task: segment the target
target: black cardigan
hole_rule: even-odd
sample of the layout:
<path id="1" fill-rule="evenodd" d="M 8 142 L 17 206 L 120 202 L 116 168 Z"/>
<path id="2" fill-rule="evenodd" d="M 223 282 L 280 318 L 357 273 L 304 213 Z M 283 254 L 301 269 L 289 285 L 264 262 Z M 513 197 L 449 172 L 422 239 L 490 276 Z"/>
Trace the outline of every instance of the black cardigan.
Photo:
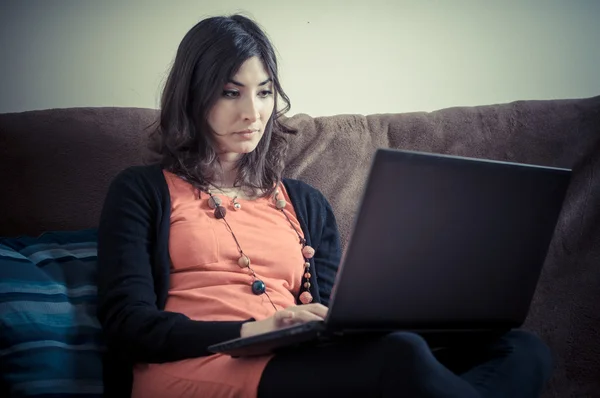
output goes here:
<path id="1" fill-rule="evenodd" d="M 169 191 L 160 165 L 130 167 L 115 177 L 109 188 L 102 212 L 98 232 L 98 317 L 103 328 L 108 347 L 104 367 L 105 394 L 112 396 L 129 396 L 131 389 L 131 365 L 138 362 L 161 363 L 208 355 L 207 346 L 220 341 L 239 337 L 242 321 L 195 321 L 180 313 L 164 311 L 169 288 L 170 259 L 168 249 L 171 205 Z M 330 205 L 319 191 L 298 180 L 284 179 L 285 186 L 308 244 L 316 250 L 311 265 L 310 291 L 315 301 L 328 305 L 341 253 L 337 224 Z"/>

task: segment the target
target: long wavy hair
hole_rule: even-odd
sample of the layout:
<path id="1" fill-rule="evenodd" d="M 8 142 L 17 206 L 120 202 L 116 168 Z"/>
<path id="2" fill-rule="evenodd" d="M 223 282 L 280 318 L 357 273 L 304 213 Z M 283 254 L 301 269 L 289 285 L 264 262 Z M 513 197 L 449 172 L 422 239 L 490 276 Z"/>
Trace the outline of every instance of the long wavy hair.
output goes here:
<path id="1" fill-rule="evenodd" d="M 158 154 L 163 168 L 185 179 L 198 189 L 205 190 L 220 176 L 220 168 L 213 132 L 208 123 L 208 114 L 222 94 L 225 84 L 234 76 L 245 61 L 255 56 L 260 59 L 273 83 L 275 104 L 274 109 L 265 127 L 264 134 L 255 150 L 242 156 L 237 165 L 237 177 L 234 185 L 254 195 L 259 194 L 265 196 L 271 194 L 282 177 L 287 147 L 286 134 L 294 134 L 294 130 L 280 122 L 279 118 L 290 109 L 290 101 L 281 86 L 278 76 L 278 67 L 275 52 L 267 36 L 255 22 L 240 14 L 227 17 L 213 17 L 200 21 L 184 37 L 179 46 L 161 97 L 160 119 L 152 133 L 151 149 Z M 283 107 L 279 107 L 281 99 Z"/>

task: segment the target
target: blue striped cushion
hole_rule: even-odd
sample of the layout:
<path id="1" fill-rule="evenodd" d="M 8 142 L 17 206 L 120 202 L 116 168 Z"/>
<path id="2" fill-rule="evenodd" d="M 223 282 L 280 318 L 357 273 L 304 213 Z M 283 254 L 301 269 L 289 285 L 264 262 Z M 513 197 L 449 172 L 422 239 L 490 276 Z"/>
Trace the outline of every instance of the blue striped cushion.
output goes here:
<path id="1" fill-rule="evenodd" d="M 96 262 L 97 258 L 96 229 L 71 232 L 49 232 L 36 237 L 0 238 L 0 374 L 3 384 L 8 386 L 11 396 L 42 397 L 74 396 L 81 397 L 102 397 L 102 353 L 104 349 L 99 322 L 96 318 Z"/>

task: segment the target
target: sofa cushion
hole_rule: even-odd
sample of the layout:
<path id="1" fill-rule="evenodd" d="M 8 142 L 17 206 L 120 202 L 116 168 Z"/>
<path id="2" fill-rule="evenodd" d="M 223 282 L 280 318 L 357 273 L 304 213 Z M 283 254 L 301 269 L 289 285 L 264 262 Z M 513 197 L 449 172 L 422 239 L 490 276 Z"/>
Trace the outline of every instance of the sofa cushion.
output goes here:
<path id="1" fill-rule="evenodd" d="M 98 397 L 102 395 L 102 353 L 104 349 L 99 322 L 96 318 L 96 230 L 90 229 L 70 232 L 50 232 L 34 237 L 0 238 L 0 373 L 3 385 L 7 386 L 10 396 L 59 396 Z"/>

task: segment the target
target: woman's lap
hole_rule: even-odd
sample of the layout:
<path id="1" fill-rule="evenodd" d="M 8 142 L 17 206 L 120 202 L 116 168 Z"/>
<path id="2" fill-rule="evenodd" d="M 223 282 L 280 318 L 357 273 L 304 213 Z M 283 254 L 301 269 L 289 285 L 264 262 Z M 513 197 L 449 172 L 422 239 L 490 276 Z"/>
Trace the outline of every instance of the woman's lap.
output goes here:
<path id="1" fill-rule="evenodd" d="M 477 344 L 468 347 L 457 347 L 440 351 L 434 356 L 424 340 L 415 334 L 402 332 L 393 333 L 380 339 L 364 341 L 356 341 L 324 347 L 308 348 L 276 356 L 266 367 L 259 385 L 259 398 L 304 396 L 325 397 L 333 394 L 372 397 L 414 396 L 419 397 L 530 397 L 537 396 L 551 371 L 551 360 L 548 348 L 534 335 L 521 331 L 512 331 L 491 342 Z"/>
<path id="2" fill-rule="evenodd" d="M 481 396 L 488 397 L 530 397 L 537 396 L 552 373 L 553 363 L 551 352 L 545 343 L 532 333 L 521 330 L 513 330 L 487 344 L 474 345 L 467 348 L 458 347 L 437 354 L 438 360 L 477 389 Z"/>
<path id="3" fill-rule="evenodd" d="M 309 348 L 275 356 L 267 366 L 259 385 L 258 398 L 285 397 L 325 397 L 336 396 L 389 397 L 395 396 L 436 397 L 449 397 L 456 396 L 445 392 L 457 391 L 465 398 L 477 396 L 475 390 L 465 381 L 455 376 L 436 360 L 424 340 L 415 334 L 398 332 L 376 340 L 354 341 L 323 347 Z M 434 383 L 424 381 L 433 379 L 438 381 Z"/>
<path id="4" fill-rule="evenodd" d="M 235 358 L 220 354 L 188 359 L 179 361 L 154 364 L 139 364 L 134 367 L 134 378 L 131 397 L 149 398 L 176 397 L 180 398 L 205 397 L 255 397 L 261 375 L 271 357 L 257 357 Z"/>

